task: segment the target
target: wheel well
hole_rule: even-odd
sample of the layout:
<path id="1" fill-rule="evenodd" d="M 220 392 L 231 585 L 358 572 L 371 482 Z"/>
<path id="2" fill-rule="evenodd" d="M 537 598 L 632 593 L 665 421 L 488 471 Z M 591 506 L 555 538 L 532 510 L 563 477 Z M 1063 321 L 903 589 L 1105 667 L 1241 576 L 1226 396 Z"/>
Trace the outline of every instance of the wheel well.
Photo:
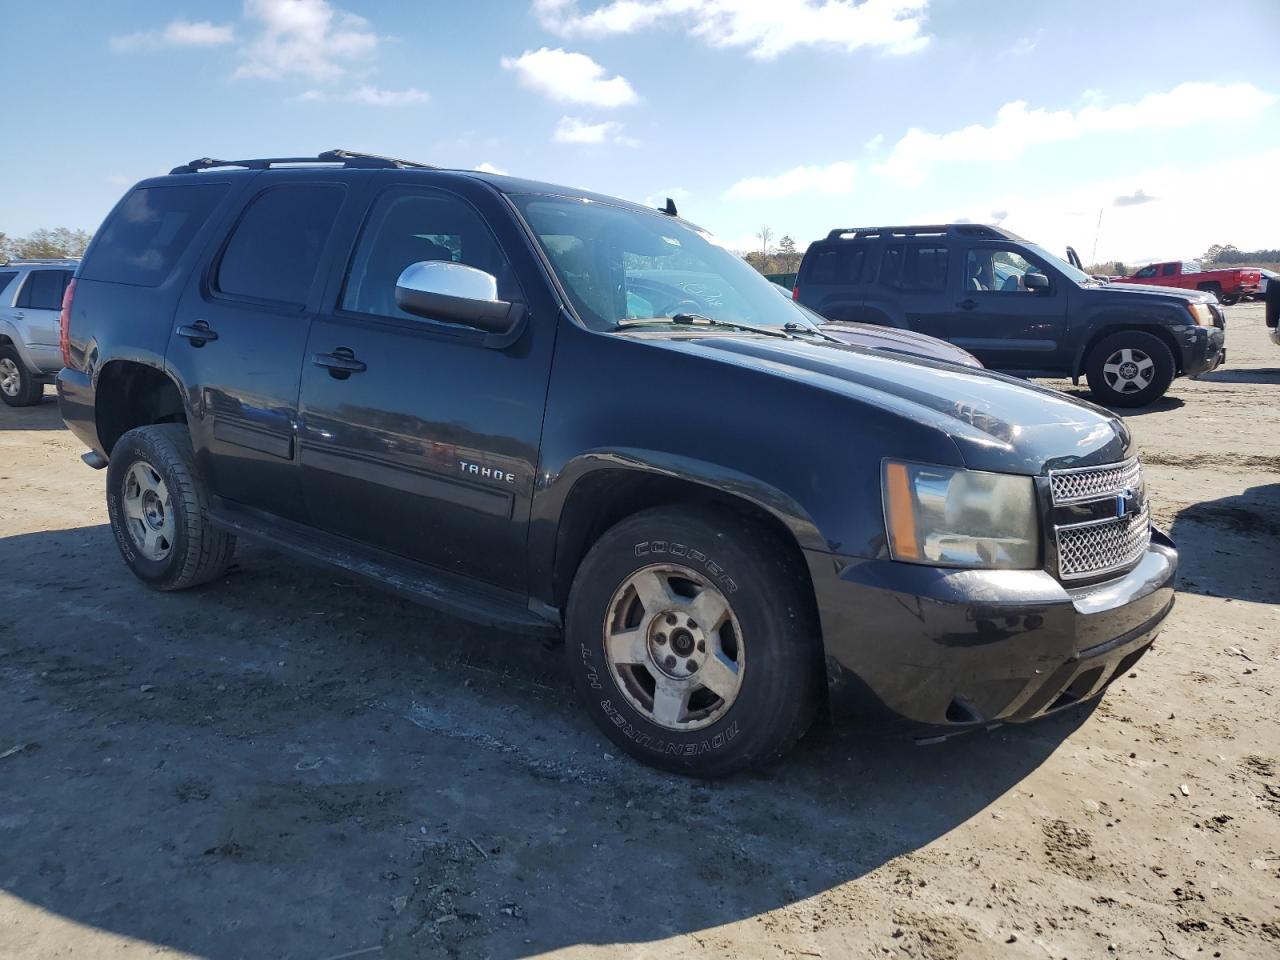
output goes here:
<path id="1" fill-rule="evenodd" d="M 1168 329 L 1160 326 L 1136 326 L 1121 325 L 1108 327 L 1098 331 L 1092 336 L 1080 357 L 1077 374 L 1087 368 L 1088 360 L 1097 343 L 1106 337 L 1116 333 L 1133 331 L 1154 335 L 1164 342 L 1171 352 L 1176 373 L 1180 375 L 1183 371 L 1180 351 L 1176 340 Z"/>
<path id="2" fill-rule="evenodd" d="M 128 361 L 114 361 L 104 366 L 98 376 L 95 404 L 95 419 L 99 440 L 108 455 L 115 444 L 124 433 L 137 427 L 161 423 L 186 422 L 185 408 L 179 388 L 169 376 L 153 367 Z"/>
<path id="3" fill-rule="evenodd" d="M 565 605 L 573 579 L 582 560 L 595 542 L 610 528 L 627 517 L 653 507 L 680 504 L 694 504 L 729 510 L 749 518 L 782 550 L 787 551 L 805 579 L 805 588 L 812 599 L 813 590 L 803 554 L 793 534 L 777 517 L 751 502 L 692 481 L 629 470 L 599 470 L 578 481 L 571 490 L 563 510 L 557 538 L 553 579 L 554 604 L 561 607 Z"/>

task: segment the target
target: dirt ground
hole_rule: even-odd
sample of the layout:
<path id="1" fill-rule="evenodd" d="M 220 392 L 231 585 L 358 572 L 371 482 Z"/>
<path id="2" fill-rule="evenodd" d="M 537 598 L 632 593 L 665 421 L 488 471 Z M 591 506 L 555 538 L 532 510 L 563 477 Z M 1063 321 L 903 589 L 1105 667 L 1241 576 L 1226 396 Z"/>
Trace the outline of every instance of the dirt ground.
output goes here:
<path id="1" fill-rule="evenodd" d="M 126 571 L 106 527 L 102 474 L 83 467 L 50 393 L 41 407 L 0 413 L 0 957 L 400 958 L 1042 957 L 1280 958 L 1280 350 L 1266 338 L 1259 305 L 1228 308 L 1230 365 L 1197 382 L 1180 380 L 1160 405 L 1129 416 L 1146 462 L 1159 524 L 1171 529 L 1182 553 L 1179 601 L 1156 648 L 1092 710 L 925 747 L 880 732 L 819 732 L 773 769 L 709 785 L 657 773 L 616 755 L 574 704 L 556 649 L 475 627 L 249 548 L 222 582 L 174 596 L 149 592 Z"/>

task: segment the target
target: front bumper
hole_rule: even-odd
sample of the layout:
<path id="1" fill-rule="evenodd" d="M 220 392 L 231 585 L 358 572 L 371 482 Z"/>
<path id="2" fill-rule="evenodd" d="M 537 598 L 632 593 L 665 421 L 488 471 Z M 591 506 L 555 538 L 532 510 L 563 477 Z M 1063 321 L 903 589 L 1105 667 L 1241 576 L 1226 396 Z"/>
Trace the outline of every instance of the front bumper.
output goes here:
<path id="1" fill-rule="evenodd" d="M 1179 339 L 1181 357 L 1180 368 L 1183 374 L 1193 376 L 1211 371 L 1225 361 L 1225 330 L 1219 327 L 1196 326 L 1187 328 Z"/>
<path id="2" fill-rule="evenodd" d="M 1151 545 L 1136 567 L 1120 577 L 1099 584 L 1068 588 L 1044 571 L 958 571 L 881 560 L 853 561 L 814 552 L 808 558 L 823 627 L 833 716 L 876 710 L 944 733 L 993 723 L 1031 720 L 1100 694 L 1116 678 L 1131 668 L 1152 643 L 1173 604 L 1177 554 L 1170 539 L 1154 530 Z"/>

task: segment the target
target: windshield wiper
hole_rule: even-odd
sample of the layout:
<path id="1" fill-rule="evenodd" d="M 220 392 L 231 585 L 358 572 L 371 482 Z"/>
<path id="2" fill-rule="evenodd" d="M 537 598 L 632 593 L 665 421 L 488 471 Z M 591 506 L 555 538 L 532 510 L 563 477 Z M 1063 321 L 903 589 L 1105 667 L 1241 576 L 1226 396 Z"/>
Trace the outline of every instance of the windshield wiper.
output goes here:
<path id="1" fill-rule="evenodd" d="M 619 320 L 614 329 L 623 329 L 635 326 L 659 323 L 668 323 L 678 325 L 701 325 L 731 329 L 794 340 L 794 335 L 784 328 L 768 327 L 712 318 L 700 314 L 678 313 L 670 317 L 630 318 Z"/>
<path id="2" fill-rule="evenodd" d="M 784 324 L 783 329 L 789 332 L 800 332 L 814 334 L 834 343 L 839 343 L 843 345 L 844 341 L 822 330 L 816 326 L 812 326 L 791 321 Z"/>

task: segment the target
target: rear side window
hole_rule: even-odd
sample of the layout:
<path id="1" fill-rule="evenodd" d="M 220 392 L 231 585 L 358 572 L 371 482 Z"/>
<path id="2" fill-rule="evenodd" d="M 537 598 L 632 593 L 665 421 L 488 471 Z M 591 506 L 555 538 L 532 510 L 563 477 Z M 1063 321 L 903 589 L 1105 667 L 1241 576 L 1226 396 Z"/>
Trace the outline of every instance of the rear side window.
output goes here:
<path id="1" fill-rule="evenodd" d="M 1163 266 L 1161 272 L 1165 276 L 1172 276 L 1176 274 L 1176 265 L 1171 263 Z"/>
<path id="2" fill-rule="evenodd" d="M 5 272 L 0 272 L 0 295 L 4 294 L 9 287 L 10 284 L 17 275 L 17 271 L 9 271 Z"/>
<path id="3" fill-rule="evenodd" d="M 72 273 L 64 270 L 36 270 L 31 273 L 19 296 L 16 306 L 22 308 L 52 310 L 60 310 L 63 291 Z"/>
<path id="4" fill-rule="evenodd" d="M 819 284 L 857 284 L 861 279 L 866 253 L 865 246 L 852 247 L 847 245 L 818 249 L 811 260 L 805 279 L 806 283 Z"/>
<path id="5" fill-rule="evenodd" d="M 228 185 L 224 183 L 188 183 L 135 189 L 114 211 L 95 239 L 91 255 L 82 268 L 81 275 L 87 279 L 143 286 L 157 286 L 165 280 L 213 209 L 226 193 Z"/>
<path id="6" fill-rule="evenodd" d="M 943 292 L 946 286 L 948 249 L 944 246 L 896 243 L 886 246 L 882 260 L 879 280 L 883 284 L 911 292 Z"/>
<path id="7" fill-rule="evenodd" d="M 233 297 L 286 304 L 300 308 L 305 305 L 323 250 L 344 198 L 345 189 L 339 184 L 298 184 L 273 187 L 261 193 L 252 201 L 234 229 L 219 262 L 215 286 L 220 293 Z"/>

